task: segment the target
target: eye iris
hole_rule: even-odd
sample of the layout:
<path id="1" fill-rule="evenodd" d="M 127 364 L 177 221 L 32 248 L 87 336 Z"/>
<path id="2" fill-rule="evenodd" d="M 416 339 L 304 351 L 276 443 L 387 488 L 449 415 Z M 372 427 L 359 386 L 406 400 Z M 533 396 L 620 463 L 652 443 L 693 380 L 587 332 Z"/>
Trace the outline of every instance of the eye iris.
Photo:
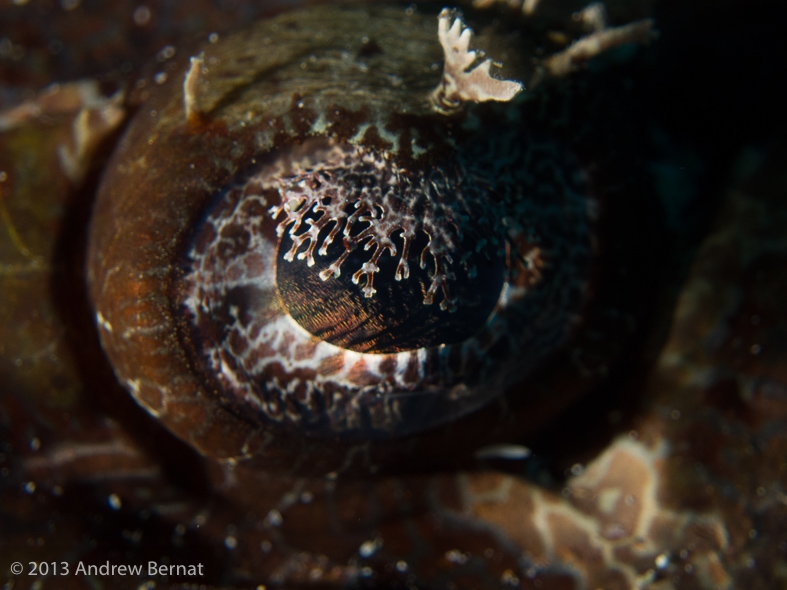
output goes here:
<path id="1" fill-rule="evenodd" d="M 426 167 L 410 160 L 406 169 L 374 149 L 324 138 L 310 139 L 268 154 L 253 172 L 242 175 L 220 192 L 194 236 L 180 293 L 197 359 L 228 403 L 271 421 L 317 435 L 395 436 L 423 429 L 476 409 L 526 375 L 542 358 L 561 345 L 580 308 L 592 253 L 588 190 L 573 161 L 556 143 L 514 140 L 522 134 L 492 129 L 458 146 L 439 166 Z"/>
<path id="2" fill-rule="evenodd" d="M 320 138 L 272 155 L 265 164 L 219 193 L 194 235 L 180 291 L 196 356 L 228 400 L 261 414 L 264 420 L 294 425 L 309 433 L 396 432 L 420 429 L 476 407 L 491 388 L 468 394 L 468 386 L 484 378 L 494 363 L 471 338 L 495 313 L 507 276 L 505 240 L 493 236 L 483 219 L 467 234 L 475 198 L 461 182 L 449 183 L 442 172 L 435 178 L 398 170 L 399 184 L 408 189 L 378 200 L 381 187 L 387 190 L 398 183 L 371 181 L 385 166 L 365 148 L 337 145 Z M 395 246 L 399 255 L 378 256 L 372 281 L 352 280 L 368 267 L 376 249 L 363 247 L 376 232 L 374 243 Z M 393 220 L 393 239 L 374 227 L 374 222 Z M 320 221 L 327 210 L 344 219 L 342 225 Z M 431 398 L 434 415 L 422 410 L 424 398 Z M 342 198 L 341 193 L 356 195 L 334 208 L 331 203 Z M 335 239 L 323 249 L 324 241 L 335 229 Z M 402 426 L 402 416 L 416 414 Z M 485 235 L 482 248 L 478 233 Z"/>
<path id="3" fill-rule="evenodd" d="M 187 74 L 151 99 L 158 108 L 141 113 L 134 121 L 97 198 L 95 229 L 91 243 L 91 290 L 100 319 L 104 344 L 118 375 L 132 393 L 176 433 L 219 455 L 227 432 L 237 432 L 228 452 L 269 457 L 248 441 L 275 441 L 284 465 L 298 453 L 286 442 L 314 436 L 342 441 L 406 436 L 464 416 L 507 392 L 528 391 L 522 380 L 563 344 L 581 309 L 593 252 L 592 199 L 574 161 L 556 142 L 534 140 L 517 104 L 471 106 L 452 113 L 435 112 L 430 95 L 437 80 L 427 65 L 440 58 L 433 25 L 417 18 L 420 49 L 397 42 L 403 11 L 391 8 L 385 18 L 368 18 L 370 38 L 388 39 L 375 67 L 359 68 L 346 49 L 357 45 L 357 11 L 349 11 L 327 30 L 312 10 L 297 17 L 312 24 L 290 37 L 275 37 L 277 23 L 261 23 L 254 34 L 231 36 L 210 47 L 209 68 L 192 59 Z M 196 432 L 182 418 L 184 405 L 196 398 L 204 419 Z M 313 60 L 300 59 L 313 30 L 320 33 Z M 277 38 L 278 53 L 259 52 L 259 38 Z M 327 449 L 332 463 L 343 458 Z"/>
<path id="4" fill-rule="evenodd" d="M 281 299 L 289 314 L 310 333 L 323 340 L 358 352 L 389 353 L 456 343 L 467 339 L 482 327 L 496 306 L 506 273 L 502 244 L 498 239 L 479 248 L 477 236 L 487 228 L 468 226 L 468 200 L 461 197 L 467 191 L 458 175 L 440 174 L 431 179 L 427 173 L 404 171 L 378 155 L 355 148 L 340 161 L 320 166 L 282 182 L 283 203 L 272 210 L 279 222 L 278 231 L 281 236 L 277 259 L 277 283 Z"/>

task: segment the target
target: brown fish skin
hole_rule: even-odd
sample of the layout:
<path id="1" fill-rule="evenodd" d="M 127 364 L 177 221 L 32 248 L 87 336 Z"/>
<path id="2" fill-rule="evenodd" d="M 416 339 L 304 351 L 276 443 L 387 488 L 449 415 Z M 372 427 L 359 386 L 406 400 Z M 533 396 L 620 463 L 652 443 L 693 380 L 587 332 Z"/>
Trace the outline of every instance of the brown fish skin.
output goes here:
<path id="1" fill-rule="evenodd" d="M 201 459 L 142 413 L 116 384 L 100 349 L 84 290 L 84 232 L 102 152 L 80 188 L 73 188 L 60 163 L 57 146 L 70 144 L 76 112 L 47 120 L 42 117 L 2 134 L 3 203 L 2 264 L 2 464 L 2 550 L 5 579 L 28 588 L 35 578 L 8 574 L 12 561 L 62 562 L 90 565 L 159 562 L 205 565 L 206 576 L 188 581 L 218 587 L 254 587 L 260 583 L 289 587 L 398 586 L 445 587 L 609 587 L 779 587 L 784 584 L 785 512 L 785 445 L 784 314 L 784 151 L 777 141 L 742 150 L 742 144 L 769 136 L 758 114 L 750 114 L 731 98 L 724 98 L 732 126 L 713 150 L 708 118 L 702 118 L 689 97 L 691 120 L 681 132 L 664 125 L 710 162 L 698 203 L 719 202 L 719 213 L 699 247 L 672 314 L 668 336 L 652 369 L 627 382 L 636 385 L 636 404 L 602 403 L 594 395 L 563 422 L 534 447 L 565 480 L 552 489 L 503 472 L 478 471 L 330 482 L 274 477 Z M 714 21 L 717 38 L 734 39 L 740 7 L 731 2 Z M 43 588 L 90 588 L 84 575 L 43 578 Z M 105 588 L 137 588 L 147 577 L 98 578 Z M 659 27 L 663 32 L 679 19 L 668 7 Z M 740 173 L 730 179 L 725 168 L 736 153 Z M 752 16 L 747 30 L 768 30 Z M 157 577 L 157 587 L 177 586 Z M 691 161 L 673 154 L 670 163 Z M 746 78 L 755 90 L 764 83 Z"/>

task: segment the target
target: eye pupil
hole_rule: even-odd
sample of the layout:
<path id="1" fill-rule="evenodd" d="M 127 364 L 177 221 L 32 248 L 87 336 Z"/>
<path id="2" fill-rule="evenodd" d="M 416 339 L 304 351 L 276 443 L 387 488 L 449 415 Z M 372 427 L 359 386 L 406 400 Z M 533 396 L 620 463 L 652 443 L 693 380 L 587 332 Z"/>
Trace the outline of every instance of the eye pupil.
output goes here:
<path id="1" fill-rule="evenodd" d="M 342 146 L 305 166 L 296 165 L 297 174 L 276 177 L 278 203 L 269 210 L 277 225 L 276 282 L 280 302 L 291 318 L 317 339 L 357 352 L 387 354 L 462 342 L 476 334 L 491 316 L 498 301 L 507 275 L 505 250 L 497 237 L 481 248 L 477 243 L 479 236 L 490 232 L 489 224 L 475 225 L 477 204 L 490 197 L 483 188 L 467 185 L 460 174 L 442 173 L 440 166 L 401 168 L 382 153 L 358 147 Z"/>
<path id="2" fill-rule="evenodd" d="M 292 239 L 286 232 L 279 246 L 277 261 L 277 283 L 281 300 L 292 318 L 314 336 L 343 348 L 366 353 L 391 353 L 464 341 L 481 329 L 494 309 L 504 282 L 506 267 L 503 255 L 489 256 L 487 252 L 475 253 L 474 244 L 462 244 L 473 251 L 472 257 L 484 258 L 484 264 L 468 265 L 452 265 L 451 295 L 457 302 L 454 310 L 441 308 L 443 293 L 435 293 L 431 304 L 425 303 L 435 269 L 434 261 L 424 256 L 424 267 L 419 263 L 409 264 L 409 278 L 396 279 L 400 258 L 386 252 L 373 263 L 377 268 L 372 278 L 374 293 L 370 298 L 364 295 L 364 277 L 356 283 L 353 278 L 356 273 L 342 272 L 324 280 L 319 276 L 346 251 L 342 240 L 336 240 L 329 245 L 325 256 L 316 255 L 314 266 L 309 267 L 305 260 L 288 261 L 283 258 L 293 245 Z M 357 247 L 344 258 L 342 268 L 367 269 L 373 253 Z M 410 245 L 410 259 L 417 262 L 430 241 L 427 234 L 419 231 Z M 404 241 L 400 232 L 391 239 L 398 253 L 404 250 Z M 325 227 L 318 238 L 320 242 L 330 231 Z"/>

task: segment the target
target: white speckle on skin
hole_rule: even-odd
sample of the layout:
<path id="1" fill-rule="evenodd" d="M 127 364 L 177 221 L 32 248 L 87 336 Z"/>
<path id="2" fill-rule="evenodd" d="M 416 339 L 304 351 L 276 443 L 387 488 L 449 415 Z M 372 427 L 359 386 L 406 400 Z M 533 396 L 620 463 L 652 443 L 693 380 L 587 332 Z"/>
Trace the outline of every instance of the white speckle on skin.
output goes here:
<path id="1" fill-rule="evenodd" d="M 267 523 L 274 527 L 280 527 L 283 521 L 283 517 L 279 511 L 274 509 L 269 512 L 265 519 Z"/>
<path id="2" fill-rule="evenodd" d="M 151 11 L 148 7 L 144 5 L 139 5 L 134 11 L 132 17 L 136 25 L 141 26 L 148 24 L 150 20 L 152 15 Z"/>
<path id="3" fill-rule="evenodd" d="M 122 505 L 122 501 L 118 495 L 113 493 L 108 496 L 108 503 L 111 508 L 116 511 L 120 509 Z"/>
<path id="4" fill-rule="evenodd" d="M 366 559 L 374 555 L 383 545 L 383 543 L 381 539 L 378 538 L 373 540 L 368 540 L 361 544 L 358 550 L 359 555 L 363 558 Z"/>
<path id="5" fill-rule="evenodd" d="M 511 586 L 518 586 L 520 579 L 516 576 L 512 570 L 506 569 L 501 576 L 501 583 Z"/>
<path id="6" fill-rule="evenodd" d="M 104 318 L 100 311 L 96 313 L 96 319 L 98 326 L 110 333 L 112 333 L 113 329 L 111 323 Z"/>
<path id="7" fill-rule="evenodd" d="M 614 488 L 605 488 L 598 493 L 597 504 L 600 511 L 605 514 L 612 514 L 615 510 L 618 502 L 622 493 L 620 489 L 616 487 Z"/>
<path id="8" fill-rule="evenodd" d="M 468 556 L 461 551 L 457 549 L 453 549 L 445 552 L 445 559 L 450 563 L 458 565 L 462 565 L 466 564 L 468 560 Z"/>
<path id="9" fill-rule="evenodd" d="M 659 570 L 666 568 L 670 561 L 669 554 L 667 553 L 662 553 L 656 557 L 654 561 L 656 566 Z"/>
<path id="10" fill-rule="evenodd" d="M 176 52 L 176 48 L 171 45 L 167 45 L 159 51 L 156 57 L 157 61 L 162 62 L 166 61 L 174 56 Z"/>
<path id="11" fill-rule="evenodd" d="M 487 446 L 477 450 L 474 454 L 475 458 L 479 460 L 499 459 L 508 460 L 523 460 L 529 457 L 532 453 L 530 449 L 522 445 L 508 444 L 497 444 Z"/>

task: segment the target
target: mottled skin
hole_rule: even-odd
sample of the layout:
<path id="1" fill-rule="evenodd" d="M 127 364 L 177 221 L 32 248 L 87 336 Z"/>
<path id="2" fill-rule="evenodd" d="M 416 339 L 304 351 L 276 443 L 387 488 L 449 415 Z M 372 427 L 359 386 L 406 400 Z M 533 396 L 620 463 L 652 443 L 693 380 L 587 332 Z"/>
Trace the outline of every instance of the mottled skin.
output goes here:
<path id="1" fill-rule="evenodd" d="M 287 587 L 448 587 L 761 588 L 784 588 L 787 517 L 787 406 L 785 366 L 785 230 L 783 145 L 774 140 L 786 127 L 775 117 L 778 94 L 744 68 L 769 56 L 745 53 L 769 36 L 768 26 L 733 3 L 709 24 L 697 14 L 680 15 L 668 5 L 662 7 L 660 48 L 621 71 L 581 77 L 593 89 L 611 95 L 609 111 L 626 110 L 632 135 L 639 133 L 638 147 L 655 172 L 670 228 L 657 239 L 661 263 L 673 269 L 647 304 L 657 320 L 640 320 L 627 371 L 601 366 L 596 359 L 608 357 L 590 329 L 539 387 L 573 391 L 578 380 L 594 391 L 536 438 L 511 433 L 534 432 L 539 415 L 553 414 L 555 409 L 529 409 L 530 425 L 495 406 L 480 420 L 500 424 L 498 440 L 529 443 L 537 454 L 529 463 L 497 461 L 487 469 L 345 479 L 301 479 L 202 459 L 156 424 L 118 387 L 99 347 L 83 283 L 84 230 L 101 158 L 78 188 L 62 175 L 56 147 L 71 140 L 73 112 L 35 118 L 0 136 L 3 212 L 0 237 L 2 433 L 0 552 L 4 578 L 15 588 L 31 587 L 33 578 L 9 575 L 11 561 L 68 561 L 73 563 L 205 563 L 206 576 L 188 581 L 213 587 L 253 588 L 262 583 Z M 704 112 L 704 101 L 731 71 L 741 74 L 753 96 L 775 97 L 751 107 L 746 96 L 724 94 L 724 132 Z M 72 576 L 42 579 L 42 588 L 135 588 L 148 578 Z M 730 49 L 722 63 L 701 64 L 711 72 L 696 82 L 689 46 L 698 29 L 714 31 L 701 41 Z M 610 315 L 603 323 L 606 339 L 617 330 L 623 342 L 632 343 L 630 319 Z M 218 436 L 202 442 L 215 455 L 228 440 Z M 154 577 L 157 588 L 173 586 L 182 579 Z M 542 400 L 560 407 L 575 397 Z M 610 114 L 595 109 L 590 113 L 609 123 Z M 642 227 L 618 239 L 634 239 Z"/>

